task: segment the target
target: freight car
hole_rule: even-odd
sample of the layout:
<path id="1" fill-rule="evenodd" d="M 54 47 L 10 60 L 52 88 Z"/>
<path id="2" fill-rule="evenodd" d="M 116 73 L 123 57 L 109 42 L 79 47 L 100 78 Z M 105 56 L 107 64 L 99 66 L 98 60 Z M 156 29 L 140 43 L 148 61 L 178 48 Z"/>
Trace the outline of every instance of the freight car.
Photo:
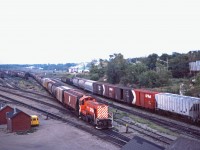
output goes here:
<path id="1" fill-rule="evenodd" d="M 158 93 L 160 94 L 156 94 L 155 97 L 157 106 L 156 109 L 158 110 L 162 110 L 166 112 L 169 112 L 182 115 L 183 116 L 185 116 L 192 120 L 192 121 L 197 122 L 200 120 L 200 99 L 195 97 L 183 96 L 175 94 L 167 93 Z"/>
<path id="2" fill-rule="evenodd" d="M 4 79 L 5 72 L 4 71 L 0 71 L 0 78 Z"/>
<path id="3" fill-rule="evenodd" d="M 7 75 L 8 75 L 12 77 L 19 77 L 27 80 L 30 75 L 28 72 L 21 71 L 17 71 L 13 70 L 11 71 L 10 69 L 9 71 L 5 71 Z"/>
<path id="4" fill-rule="evenodd" d="M 112 128 L 112 124 L 113 120 L 112 115 L 109 114 L 107 105 L 99 103 L 93 97 L 85 95 L 84 93 L 78 90 L 65 86 L 62 85 L 48 78 L 41 78 L 40 76 L 32 74 L 31 76 L 37 81 L 50 93 L 63 105 L 68 109 L 72 110 L 77 116 L 90 123 L 94 125 L 96 128 L 101 129 L 108 128 Z"/>
<path id="5" fill-rule="evenodd" d="M 149 109 L 154 111 L 161 110 L 165 112 L 172 112 L 175 114 L 179 114 L 182 116 L 190 118 L 192 120 L 196 121 L 200 121 L 200 98 L 196 98 L 187 96 L 182 96 L 175 94 L 166 93 L 162 93 L 141 89 L 134 89 L 126 87 L 119 86 L 106 83 L 99 82 L 83 79 L 85 80 L 84 81 L 80 87 L 79 81 L 84 80 L 79 77 L 77 81 L 75 76 L 73 79 L 72 79 L 64 77 L 63 76 L 62 81 L 69 81 L 65 83 L 71 84 L 88 91 L 113 100 L 141 107 L 142 108 Z M 71 81 L 75 81 L 75 79 L 77 83 L 75 84 Z"/>

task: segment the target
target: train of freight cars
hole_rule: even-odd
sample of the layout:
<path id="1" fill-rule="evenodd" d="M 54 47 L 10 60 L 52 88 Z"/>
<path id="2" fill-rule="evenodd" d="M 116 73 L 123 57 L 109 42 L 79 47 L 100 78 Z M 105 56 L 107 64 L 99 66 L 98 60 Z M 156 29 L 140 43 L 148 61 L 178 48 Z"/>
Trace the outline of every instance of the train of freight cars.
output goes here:
<path id="1" fill-rule="evenodd" d="M 97 128 L 99 129 L 112 128 L 113 121 L 113 117 L 109 114 L 108 107 L 107 105 L 99 103 L 93 97 L 85 95 L 84 93 L 79 90 L 64 86 L 49 78 L 42 78 L 41 76 L 34 74 L 29 74 L 38 82 L 50 93 L 61 103 L 68 109 L 72 110 L 77 116 L 83 119 L 83 120 L 92 124 Z"/>
<path id="2" fill-rule="evenodd" d="M 3 75 L 8 75 L 14 77 L 19 77 L 27 80 L 29 76 L 30 76 L 28 72 L 21 71 L 11 70 L 5 70 L 7 71 L 2 71 L 3 77 L 5 76 Z"/>
<path id="3" fill-rule="evenodd" d="M 140 107 L 155 110 L 160 110 L 164 112 L 170 112 L 174 114 L 178 114 L 182 116 L 186 117 L 193 121 L 200 121 L 200 98 L 193 97 L 187 96 L 183 96 L 175 94 L 167 93 L 161 93 L 147 90 L 139 89 L 135 89 L 124 87 L 114 85 L 100 82 L 93 81 L 75 77 L 71 78 L 64 77 L 60 79 L 65 83 L 73 85 L 85 90 L 114 100 L 133 105 L 140 106 Z M 11 75 L 18 76 L 23 78 L 27 78 L 29 74 L 29 73 L 22 72 L 18 71 L 5 71 L 7 72 Z M 47 84 L 49 89 L 51 86 L 55 88 L 56 82 L 54 86 L 53 86 L 51 82 Z"/>
<path id="4" fill-rule="evenodd" d="M 195 122 L 199 122 L 200 120 L 200 98 L 193 97 L 187 96 L 183 96 L 175 94 L 167 93 L 163 93 L 152 91 L 141 89 L 135 89 L 126 87 L 118 86 L 111 84 L 100 82 L 74 77 L 72 78 L 64 77 L 60 79 L 65 83 L 73 85 L 85 90 L 101 96 L 125 103 L 132 105 L 135 105 L 144 108 L 155 110 L 158 112 L 162 111 L 163 112 L 167 113 L 168 112 L 175 114 L 177 114 L 187 118 Z"/>

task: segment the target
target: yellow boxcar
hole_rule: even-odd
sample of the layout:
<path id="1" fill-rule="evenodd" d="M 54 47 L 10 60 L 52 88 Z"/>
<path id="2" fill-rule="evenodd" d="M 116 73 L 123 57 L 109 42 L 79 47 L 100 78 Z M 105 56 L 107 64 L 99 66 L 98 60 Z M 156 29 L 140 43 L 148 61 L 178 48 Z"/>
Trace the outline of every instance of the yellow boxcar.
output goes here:
<path id="1" fill-rule="evenodd" d="M 34 115 L 31 115 L 31 126 L 38 126 L 39 125 L 39 121 L 38 116 Z"/>

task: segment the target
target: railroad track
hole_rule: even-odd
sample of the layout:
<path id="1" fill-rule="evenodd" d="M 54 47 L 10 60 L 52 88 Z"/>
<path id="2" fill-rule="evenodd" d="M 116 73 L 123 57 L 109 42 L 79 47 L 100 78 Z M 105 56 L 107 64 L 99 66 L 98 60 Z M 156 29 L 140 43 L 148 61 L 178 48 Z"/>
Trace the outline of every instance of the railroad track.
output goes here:
<path id="1" fill-rule="evenodd" d="M 9 91 L 7 91 L 8 92 L 15 95 L 26 98 L 30 98 L 29 99 L 38 103 L 44 104 L 44 105 L 56 108 L 60 110 L 61 112 L 66 113 L 66 109 L 61 109 L 61 108 L 51 104 L 44 102 L 34 98 L 32 98 L 28 96 L 20 95 L 24 93 L 21 93 L 21 94 Z M 155 136 L 155 135 L 156 134 L 152 135 L 154 133 L 150 132 L 152 133 L 148 133 L 151 131 L 142 131 L 142 129 L 140 129 L 140 132 L 139 129 L 135 129 L 136 127 L 134 128 L 130 126 L 128 126 L 132 129 L 133 129 L 141 133 L 144 133 L 142 134 L 150 137 L 155 140 L 159 141 L 165 144 L 167 144 L 168 144 L 167 142 L 165 143 L 164 139 L 165 140 L 161 135 L 159 135 Z M 127 122 L 124 121 L 124 122 L 121 121 L 120 123 L 119 119 L 118 119 L 114 121 L 120 124 L 125 125 Z M 0 94 L 1 97 L 6 98 L 6 97 Z M 5 91 L 7 90 L 4 90 L 0 89 L 0 91 L 2 91 L 7 92 Z M 126 138 L 124 139 L 126 142 L 128 138 Z M 68 111 L 67 111 L 68 113 L 70 112 Z M 114 133 L 117 134 L 117 133 L 118 132 Z M 160 139 L 161 137 L 163 138 L 161 139 Z M 105 130 L 104 132 L 106 132 Z"/>
<path id="2" fill-rule="evenodd" d="M 1 86 L 13 88 L 13 86 L 6 81 L 5 78 L 3 79 L 0 78 L 2 86 L 1 84 L 0 86 Z"/>
<path id="3" fill-rule="evenodd" d="M 176 122 L 167 121 L 164 119 L 158 118 L 152 115 L 144 114 L 136 111 L 132 109 L 132 110 L 127 109 L 123 107 L 116 105 L 111 102 L 105 102 L 102 97 L 101 99 L 99 96 L 91 95 L 96 98 L 99 102 L 104 103 L 110 106 L 111 107 L 116 109 L 127 113 L 133 115 L 146 119 L 155 123 L 155 124 L 163 126 L 173 131 L 174 132 L 181 134 L 184 134 L 188 136 L 193 138 L 200 139 L 200 129 L 198 130 L 187 126 L 187 127 L 183 125 L 175 123 Z"/>
<path id="4" fill-rule="evenodd" d="M 136 131 L 141 134 L 151 138 L 152 139 L 156 141 L 158 141 L 164 144 L 169 145 L 175 140 L 172 139 L 157 133 L 145 128 L 140 127 L 142 126 L 137 126 L 137 125 L 121 119 L 120 118 L 116 118 L 118 119 L 115 119 L 115 122 L 124 126 L 127 126 L 129 130 L 130 129 Z"/>
<path id="5" fill-rule="evenodd" d="M 138 112 L 135 110 L 131 109 L 127 109 L 118 105 L 116 105 L 110 101 L 110 102 L 103 100 L 105 99 L 101 97 L 87 92 L 87 94 L 92 96 L 93 97 L 97 99 L 97 101 L 105 104 L 113 108 L 124 112 L 128 114 L 134 115 L 148 120 L 155 123 L 156 124 L 167 128 L 174 132 L 178 133 L 179 134 L 183 134 L 196 139 L 200 139 L 200 128 L 199 130 L 186 126 L 179 124 L 181 123 L 176 123 L 173 121 L 169 121 L 171 120 L 166 121 L 166 119 L 162 119 L 160 116 L 159 118 L 152 115 L 150 115 Z M 80 89 L 81 90 L 83 91 L 84 90 Z M 74 85 L 73 87 L 75 87 Z"/>
<path id="6" fill-rule="evenodd" d="M 5 90 L 5 87 L 7 89 L 11 89 L 17 91 L 26 92 L 24 93 L 29 93 L 40 96 L 46 98 L 54 100 L 56 99 L 54 97 L 45 95 L 40 93 L 27 90 L 22 89 L 18 89 L 10 87 L 0 85 L 1 88 L 2 86 Z"/>
<path id="7" fill-rule="evenodd" d="M 4 78 L 5 82 L 8 86 L 9 87 L 13 88 L 20 89 L 19 86 L 16 85 L 13 80 L 9 78 L 8 80 L 8 78 Z"/>
<path id="8" fill-rule="evenodd" d="M 28 108 L 39 112 L 45 115 L 49 114 L 48 115 L 49 118 L 60 120 L 66 123 L 70 124 L 70 125 L 87 132 L 109 142 L 110 142 L 120 147 L 124 146 L 130 139 L 127 137 L 116 132 L 112 130 L 98 130 L 90 126 L 91 127 L 87 127 L 87 126 L 71 120 L 66 118 L 61 115 L 57 114 L 47 111 L 46 112 L 43 108 L 39 108 L 28 104 L 17 100 L 4 95 L 0 94 L 0 97 L 4 99 L 0 99 L 1 102 L 8 103 L 10 102 L 21 105 Z M 56 107 L 55 106 L 47 104 L 46 102 L 42 102 L 44 106 L 45 105 L 49 105 L 49 107 L 51 107 L 55 108 Z M 64 108 L 63 111 L 67 112 L 66 108 L 65 110 Z M 61 108 L 56 108 L 57 109 L 62 110 Z M 2 100 L 5 99 L 7 100 Z M 22 97 L 24 97 L 23 95 Z M 27 99 L 29 99 L 28 97 Z M 82 120 L 81 122 L 83 122 Z"/>

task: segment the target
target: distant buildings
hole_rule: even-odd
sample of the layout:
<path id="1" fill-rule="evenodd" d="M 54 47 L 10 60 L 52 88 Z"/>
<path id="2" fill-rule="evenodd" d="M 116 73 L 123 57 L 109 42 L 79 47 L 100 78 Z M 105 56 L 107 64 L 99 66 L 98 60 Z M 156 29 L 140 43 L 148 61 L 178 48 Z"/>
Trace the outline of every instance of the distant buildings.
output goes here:
<path id="1" fill-rule="evenodd" d="M 76 66 L 70 67 L 68 70 L 69 73 L 78 73 L 85 72 L 89 72 L 89 68 L 87 67 L 86 67 L 88 63 L 81 63 Z"/>
<path id="2" fill-rule="evenodd" d="M 197 62 L 190 62 L 189 65 L 190 71 L 200 71 L 200 61 L 195 61 Z"/>

